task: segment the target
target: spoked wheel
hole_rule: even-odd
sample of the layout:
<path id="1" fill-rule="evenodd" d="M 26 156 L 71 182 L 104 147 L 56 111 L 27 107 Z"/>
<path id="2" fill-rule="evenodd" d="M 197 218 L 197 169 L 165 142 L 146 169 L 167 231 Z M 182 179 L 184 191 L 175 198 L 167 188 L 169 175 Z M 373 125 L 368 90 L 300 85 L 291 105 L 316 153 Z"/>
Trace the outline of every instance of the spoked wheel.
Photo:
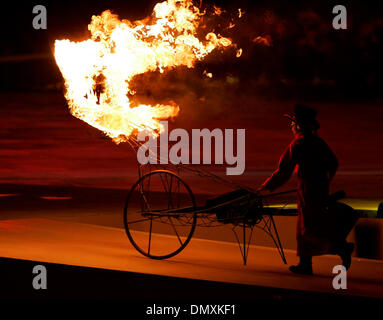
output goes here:
<path id="1" fill-rule="evenodd" d="M 124 210 L 124 223 L 126 232 L 129 239 L 132 244 L 139 252 L 148 257 L 155 259 L 165 259 L 174 256 L 184 249 L 192 237 L 196 226 L 197 216 L 195 209 L 196 206 L 194 197 L 188 185 L 177 175 L 170 171 L 164 170 L 156 170 L 142 176 L 133 186 L 128 195 Z"/>

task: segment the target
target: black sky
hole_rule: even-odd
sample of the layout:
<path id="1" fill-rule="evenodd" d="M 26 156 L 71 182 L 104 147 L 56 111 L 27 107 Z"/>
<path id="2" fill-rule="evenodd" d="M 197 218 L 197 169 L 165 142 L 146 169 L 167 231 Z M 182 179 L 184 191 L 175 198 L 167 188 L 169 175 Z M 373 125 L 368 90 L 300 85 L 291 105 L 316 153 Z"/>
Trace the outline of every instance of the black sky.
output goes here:
<path id="1" fill-rule="evenodd" d="M 328 1 L 211 1 L 203 1 L 203 6 L 218 5 L 226 11 L 225 16 L 228 20 L 234 19 L 236 27 L 227 31 L 225 35 L 230 37 L 244 50 L 241 59 L 236 59 L 229 53 L 218 59 L 208 57 L 204 63 L 219 76 L 225 77 L 229 75 L 240 78 L 244 84 L 250 90 L 255 87 L 267 94 L 282 96 L 302 92 L 316 96 L 330 96 L 371 98 L 382 97 L 383 46 L 383 11 L 374 2 L 358 1 L 344 1 L 348 14 L 348 30 L 333 30 L 332 25 L 332 8 L 336 3 Z M 92 15 L 96 15 L 109 8 L 123 18 L 132 20 L 141 19 L 150 14 L 156 1 L 114 1 L 76 1 L 52 1 L 13 3 L 6 11 L 1 20 L 4 40 L 0 44 L 0 53 L 2 57 L 29 54 L 51 53 L 54 40 L 66 38 L 73 40 L 83 40 L 89 36 L 87 28 Z M 33 90 L 51 82 L 60 81 L 60 75 L 52 58 L 41 61 L 11 63 L 5 62 L 0 63 L 0 86 L 3 91 L 16 90 Z M 33 30 L 32 25 L 32 7 L 37 4 L 45 5 L 48 13 L 48 30 Z M 266 46 L 252 40 L 258 36 L 264 37 L 270 40 L 270 45 Z M 239 7 L 246 13 L 242 19 L 235 19 Z"/>

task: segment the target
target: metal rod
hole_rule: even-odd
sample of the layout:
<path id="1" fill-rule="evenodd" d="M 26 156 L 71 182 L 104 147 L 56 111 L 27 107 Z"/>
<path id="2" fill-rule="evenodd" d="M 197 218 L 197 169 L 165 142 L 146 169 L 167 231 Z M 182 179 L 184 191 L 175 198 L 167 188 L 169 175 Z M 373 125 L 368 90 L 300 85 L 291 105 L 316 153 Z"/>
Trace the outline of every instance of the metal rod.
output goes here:
<path id="1" fill-rule="evenodd" d="M 297 189 L 293 189 L 293 190 L 284 191 L 282 192 L 272 193 L 265 195 L 257 195 L 261 198 L 263 198 L 275 196 L 285 194 L 297 192 Z"/>
<path id="2" fill-rule="evenodd" d="M 244 256 L 243 254 L 244 265 L 246 265 L 247 261 L 246 243 L 246 227 L 245 222 L 244 220 L 243 229 L 243 250 Z"/>
<path id="3" fill-rule="evenodd" d="M 273 216 L 270 215 L 270 219 L 272 223 L 274 230 L 275 233 L 277 238 L 280 254 L 284 263 L 287 264 L 287 262 L 284 253 L 281 241 L 280 240 L 278 232 L 274 221 Z"/>

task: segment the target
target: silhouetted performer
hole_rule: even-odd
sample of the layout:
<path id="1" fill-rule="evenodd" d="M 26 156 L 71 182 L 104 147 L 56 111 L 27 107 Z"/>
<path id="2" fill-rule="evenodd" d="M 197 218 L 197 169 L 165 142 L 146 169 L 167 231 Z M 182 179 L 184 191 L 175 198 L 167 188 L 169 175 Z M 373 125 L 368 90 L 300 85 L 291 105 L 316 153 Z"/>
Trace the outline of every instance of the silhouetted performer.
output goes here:
<path id="1" fill-rule="evenodd" d="M 283 115 L 289 119 L 294 138 L 281 156 L 278 169 L 264 182 L 260 189 L 265 189 L 272 191 L 287 182 L 295 170 L 298 178 L 297 205 L 298 210 L 297 229 L 297 254 L 300 258 L 299 265 L 289 267 L 291 272 L 312 275 L 312 256 L 327 254 L 338 254 L 342 259 L 344 266 L 348 269 L 351 263 L 351 254 L 354 247 L 352 243 L 347 243 L 344 238 L 338 239 L 334 233 L 334 219 L 326 208 L 329 197 L 329 185 L 338 167 L 337 158 L 327 144 L 316 134 L 320 126 L 316 118 L 316 111 L 308 106 L 296 105 L 294 113 Z"/>

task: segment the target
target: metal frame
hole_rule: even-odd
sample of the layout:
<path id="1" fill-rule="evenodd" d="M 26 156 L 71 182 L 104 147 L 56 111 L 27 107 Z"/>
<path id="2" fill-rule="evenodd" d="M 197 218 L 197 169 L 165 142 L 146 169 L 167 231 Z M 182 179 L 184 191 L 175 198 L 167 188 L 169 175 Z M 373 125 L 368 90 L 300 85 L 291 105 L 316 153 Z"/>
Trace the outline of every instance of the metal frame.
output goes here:
<path id="1" fill-rule="evenodd" d="M 251 212 L 242 216 L 230 218 L 226 221 L 218 220 L 216 216 L 216 209 L 222 208 L 240 201 L 255 200 L 262 202 L 262 199 L 288 193 L 296 192 L 296 189 L 283 192 L 275 193 L 264 196 L 252 192 L 251 197 L 247 196 L 241 197 L 213 206 L 207 207 L 208 206 L 196 207 L 193 199 L 194 206 L 181 208 L 160 210 L 154 214 L 163 217 L 168 217 L 171 223 L 171 217 L 177 217 L 181 213 L 193 213 L 197 218 L 201 220 L 201 226 L 213 226 L 225 224 L 233 224 L 232 230 L 234 234 L 241 253 L 244 265 L 247 264 L 248 255 L 254 227 L 261 229 L 269 235 L 273 241 L 284 263 L 287 264 L 286 258 L 273 216 L 278 214 L 278 208 L 260 208 L 261 214 L 258 213 L 259 217 L 254 221 L 254 217 L 251 216 Z M 126 223 L 127 208 L 128 204 L 126 202 L 124 220 L 127 234 L 131 242 L 138 251 L 151 258 L 158 259 L 165 259 L 175 255 L 182 251 L 186 245 L 175 252 L 162 257 L 150 256 L 150 250 L 147 254 L 142 252 L 135 243 L 129 231 L 129 227 Z M 158 172 L 166 172 L 177 176 L 192 194 L 189 186 L 174 172 L 167 170 L 157 170 L 151 171 L 151 165 L 146 176 Z M 141 166 L 138 167 L 139 180 L 136 182 L 131 191 L 140 183 L 144 176 Z M 154 212 L 149 208 L 148 213 L 142 212 L 143 216 L 147 215 L 150 220 L 150 234 Z M 242 232 L 242 241 L 236 230 L 239 227 Z M 196 225 L 196 218 L 193 221 L 193 232 Z M 149 236 L 149 249 L 150 247 L 150 240 L 151 236 Z M 249 233 L 248 240 L 245 236 Z"/>

